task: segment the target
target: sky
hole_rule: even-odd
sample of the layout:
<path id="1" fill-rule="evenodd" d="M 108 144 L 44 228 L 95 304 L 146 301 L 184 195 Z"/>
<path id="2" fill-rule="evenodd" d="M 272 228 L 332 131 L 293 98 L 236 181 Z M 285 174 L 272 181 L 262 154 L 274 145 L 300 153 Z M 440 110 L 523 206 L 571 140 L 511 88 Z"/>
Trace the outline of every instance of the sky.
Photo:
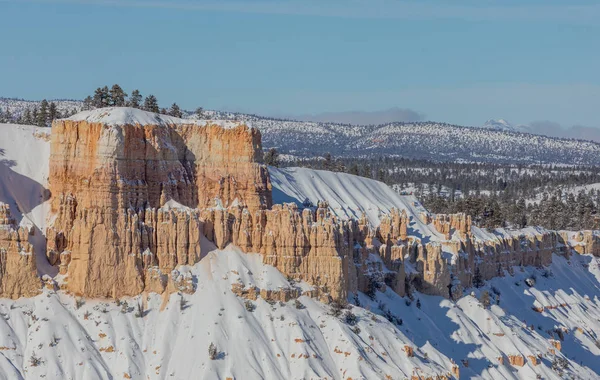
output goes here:
<path id="1" fill-rule="evenodd" d="M 564 126 L 600 127 L 600 2 L 583 0 L 471 0 L 440 1 L 436 0 L 245 0 L 171 0 L 0 0 L 2 46 L 0 53 L 0 96 L 30 99 L 83 98 L 99 86 L 118 83 L 128 92 L 137 87 L 143 94 L 154 93 L 162 107 L 176 102 L 185 109 L 208 108 L 284 116 L 351 111 L 374 111 L 399 108 L 424 119 L 476 126 L 491 118 L 504 118 L 517 125 L 545 121 Z"/>

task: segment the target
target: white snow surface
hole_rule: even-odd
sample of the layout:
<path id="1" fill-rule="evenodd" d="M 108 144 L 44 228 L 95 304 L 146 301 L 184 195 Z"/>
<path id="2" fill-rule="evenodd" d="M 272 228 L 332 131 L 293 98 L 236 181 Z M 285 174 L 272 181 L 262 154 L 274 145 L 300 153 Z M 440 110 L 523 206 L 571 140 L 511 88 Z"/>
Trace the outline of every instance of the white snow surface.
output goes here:
<path id="1" fill-rule="evenodd" d="M 256 310 L 247 311 L 244 300 L 231 293 L 231 285 L 236 282 L 273 288 L 292 286 L 276 269 L 262 264 L 260 255 L 246 254 L 230 245 L 224 250 L 214 250 L 189 270 L 197 282 L 197 291 L 191 295 L 174 294 L 166 299 L 154 294 L 114 301 L 89 299 L 78 309 L 73 296 L 46 290 L 34 299 L 0 300 L 0 379 L 38 379 L 44 375 L 50 379 L 115 379 L 130 376 L 134 379 L 221 379 L 228 377 L 246 379 L 304 379 L 317 378 L 344 379 L 405 379 L 417 373 L 425 377 L 450 371 L 452 361 L 460 364 L 461 378 L 510 379 L 535 379 L 538 374 L 545 379 L 577 378 L 594 380 L 600 372 L 600 350 L 594 341 L 599 333 L 600 301 L 598 297 L 599 261 L 591 256 L 575 256 L 569 261 L 555 255 L 550 278 L 544 278 L 540 270 L 533 268 L 516 269 L 516 275 L 494 279 L 472 296 L 466 295 L 455 303 L 445 299 L 416 293 L 420 306 L 390 291 L 376 293 L 375 301 L 360 293 L 357 305 L 348 309 L 359 319 L 355 327 L 330 314 L 330 307 L 307 297 L 299 298 L 304 308 L 297 309 L 293 302 L 269 304 L 261 299 L 252 302 Z M 557 328 L 565 329 L 562 350 L 555 355 L 568 361 L 563 376 L 552 370 L 551 338 L 558 338 Z M 533 366 L 528 358 L 524 367 L 500 365 L 497 358 L 505 355 L 535 355 L 541 355 L 540 365 Z M 500 302 L 484 310 L 476 299 L 483 290 L 491 291 L 492 286 L 501 291 Z M 209 360 L 207 349 L 214 342 L 219 352 L 217 360 Z M 532 310 L 533 305 L 555 306 L 568 305 L 538 313 Z M 406 344 L 415 349 L 415 357 L 408 358 L 402 350 Z M 526 287 L 524 280 L 535 274 L 538 278 L 534 287 Z M 143 316 L 136 316 L 138 303 L 144 305 Z M 383 314 L 396 318 L 394 325 L 387 321 Z M 33 366 L 33 357 L 41 359 L 41 364 Z M 468 359 L 468 368 L 460 363 Z"/>
<path id="2" fill-rule="evenodd" d="M 451 371 L 452 361 L 460 365 L 461 378 L 504 379 L 561 379 L 600 379 L 600 258 L 575 254 L 569 259 L 555 255 L 549 270 L 533 268 L 514 268 L 514 274 L 491 280 L 482 289 L 467 289 L 466 295 L 456 302 L 415 292 L 412 301 L 390 291 L 376 292 L 374 300 L 361 293 L 349 299 L 355 304 L 348 309 L 357 317 L 356 327 L 346 323 L 344 317 L 332 317 L 330 307 L 307 297 L 299 298 L 305 308 L 296 308 L 294 302 L 270 304 L 263 300 L 252 301 L 255 311 L 246 310 L 245 301 L 230 291 L 233 283 L 270 289 L 298 286 L 306 290 L 310 285 L 303 283 L 292 284 L 276 269 L 263 263 L 260 255 L 243 253 L 231 245 L 220 251 L 204 240 L 207 254 L 197 265 L 178 269 L 192 276 L 197 288 L 193 295 L 172 294 L 169 298 L 153 294 L 113 301 L 87 298 L 79 309 L 74 296 L 45 289 L 38 297 L 15 300 L 0 299 L 0 379 L 224 379 L 228 377 L 239 379 L 407 379 L 415 375 L 430 376 Z M 399 195 L 382 183 L 345 174 L 294 168 L 281 169 L 269 168 L 272 177 L 275 201 L 297 202 L 327 200 L 334 214 L 342 218 L 366 214 L 374 225 L 391 207 L 404 208 L 412 217 L 410 233 L 435 238 L 430 226 L 419 224 L 416 216 L 423 210 L 414 197 Z M 9 203 L 18 220 L 42 228 L 45 222 L 43 190 L 47 183 L 49 146 L 40 129 L 28 126 L 0 125 L 0 202 Z M 535 367 L 527 357 L 523 368 L 498 363 L 499 355 L 540 355 L 540 363 Z M 498 234 L 523 232 L 474 230 L 475 239 L 494 239 Z M 493 306 L 485 310 L 477 300 L 483 291 L 490 291 Z M 557 330 L 564 330 L 561 350 L 552 355 L 550 338 L 559 339 Z M 556 358 L 565 359 L 567 364 L 562 373 L 551 367 Z M 213 342 L 220 353 L 215 361 L 208 358 L 208 346 Z M 410 358 L 403 352 L 405 344 L 415 348 L 415 356 Z M 536 276 L 534 287 L 527 287 L 525 280 Z M 163 207 L 186 209 L 174 201 Z M 534 305 L 550 307 L 540 313 L 533 310 Z M 136 316 L 138 303 L 144 305 L 142 315 Z M 45 256 L 36 249 L 39 266 Z M 501 293 L 498 305 L 495 290 Z M 468 359 L 468 368 L 461 363 Z"/>
<path id="3" fill-rule="evenodd" d="M 162 126 L 171 125 L 192 124 L 202 126 L 206 125 L 210 122 L 206 120 L 186 119 L 149 112 L 139 109 L 128 107 L 109 107 L 80 112 L 66 119 L 73 121 L 86 121 L 92 123 L 101 123 L 112 126 L 129 125 L 158 125 Z M 226 120 L 211 120 L 210 123 L 219 125 L 225 128 L 232 128 L 240 125 L 240 123 Z"/>
<path id="4" fill-rule="evenodd" d="M 419 217 L 421 213 L 428 212 L 413 195 L 401 195 L 385 184 L 381 182 L 349 174 L 302 168 L 280 168 L 268 167 L 273 187 L 273 197 L 274 203 L 296 203 L 300 206 L 309 203 L 316 206 L 319 200 L 327 201 L 333 214 L 342 219 L 359 218 L 364 213 L 372 226 L 378 226 L 381 217 L 390 212 L 393 207 L 399 210 L 406 210 L 412 220 L 409 226 L 409 234 L 421 238 L 426 236 L 433 241 L 442 238 L 433 226 L 423 223 Z"/>

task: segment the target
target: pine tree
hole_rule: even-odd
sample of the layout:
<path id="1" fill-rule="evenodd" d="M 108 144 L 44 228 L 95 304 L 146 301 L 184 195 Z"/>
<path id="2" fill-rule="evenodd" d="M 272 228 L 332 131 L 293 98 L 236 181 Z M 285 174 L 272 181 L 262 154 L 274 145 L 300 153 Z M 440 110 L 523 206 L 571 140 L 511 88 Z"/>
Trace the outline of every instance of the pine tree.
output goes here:
<path id="1" fill-rule="evenodd" d="M 96 108 L 102 108 L 106 107 L 110 105 L 110 95 L 109 90 L 107 86 L 105 86 L 101 88 L 100 87 L 96 89 L 93 98 L 93 106 Z"/>
<path id="2" fill-rule="evenodd" d="M 48 115 L 48 111 L 49 105 L 46 99 L 44 99 L 40 104 L 40 108 L 35 121 L 36 125 L 42 127 L 47 126 Z"/>
<path id="3" fill-rule="evenodd" d="M 93 107 L 94 102 L 91 96 L 87 96 L 84 100 L 83 103 L 82 110 L 91 110 Z"/>
<path id="4" fill-rule="evenodd" d="M 196 116 L 200 119 L 204 118 L 204 109 L 202 107 L 198 107 L 195 111 Z"/>
<path id="5" fill-rule="evenodd" d="M 111 89 L 110 92 L 110 103 L 112 106 L 123 107 L 128 103 L 126 101 L 127 95 L 124 91 L 118 84 L 114 84 Z"/>
<path id="6" fill-rule="evenodd" d="M 479 266 L 476 266 L 474 275 L 472 281 L 474 287 L 480 288 L 484 284 L 480 270 Z"/>
<path id="7" fill-rule="evenodd" d="M 278 167 L 280 163 L 279 160 L 279 155 L 278 151 L 274 148 L 270 148 L 264 155 L 264 160 L 265 164 L 271 166 Z"/>
<path id="8" fill-rule="evenodd" d="M 153 95 L 149 95 L 145 98 L 144 103 L 144 110 L 148 111 L 149 112 L 159 113 L 160 110 L 157 101 L 156 97 Z"/>
<path id="9" fill-rule="evenodd" d="M 53 102 L 51 102 L 49 106 L 48 115 L 48 121 L 50 125 L 54 120 L 55 120 L 60 118 L 60 114 L 55 103 Z"/>
<path id="10" fill-rule="evenodd" d="M 7 107 L 5 111 L 3 111 L 0 107 L 0 123 L 10 123 L 14 122 L 13 117 L 9 109 Z"/>
<path id="11" fill-rule="evenodd" d="M 129 99 L 128 106 L 131 107 L 136 108 L 140 108 L 141 103 L 142 99 L 142 95 L 141 95 L 139 90 L 135 89 L 136 90 L 133 90 Z"/>
<path id="12" fill-rule="evenodd" d="M 32 119 L 31 112 L 29 108 L 27 108 L 24 113 L 23 118 L 23 124 L 31 125 L 32 123 Z"/>
<path id="13" fill-rule="evenodd" d="M 324 170 L 332 170 L 332 157 L 330 153 L 326 153 L 323 161 L 322 166 Z"/>
<path id="14" fill-rule="evenodd" d="M 175 117 L 181 118 L 182 117 L 182 113 L 179 106 L 175 103 L 174 102 L 169 110 L 169 115 Z"/>

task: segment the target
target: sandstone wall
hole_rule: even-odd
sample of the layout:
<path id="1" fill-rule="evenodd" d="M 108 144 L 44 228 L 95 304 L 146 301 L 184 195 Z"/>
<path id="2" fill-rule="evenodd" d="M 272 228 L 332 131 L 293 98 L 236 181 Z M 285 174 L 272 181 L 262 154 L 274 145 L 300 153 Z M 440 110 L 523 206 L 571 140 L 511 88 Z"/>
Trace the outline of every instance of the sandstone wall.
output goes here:
<path id="1" fill-rule="evenodd" d="M 47 233 L 47 255 L 53 265 L 68 261 L 68 289 L 78 294 L 114 297 L 137 294 L 146 287 L 147 269 L 152 266 L 154 288 L 165 282 L 155 269 L 166 275 L 178 265 L 196 262 L 199 258 L 197 243 L 202 230 L 195 214 L 178 215 L 153 211 L 171 199 L 184 206 L 199 208 L 237 204 L 256 210 L 271 207 L 271 185 L 266 167 L 261 162 L 260 132 L 243 125 L 232 128 L 224 128 L 217 125 L 133 125 L 113 126 L 83 121 L 60 120 L 53 123 L 52 132 L 49 183 L 52 196 L 51 209 L 53 222 Z M 147 248 L 152 255 L 141 255 Z"/>
<path id="2" fill-rule="evenodd" d="M 311 295 L 323 300 L 344 299 L 352 292 L 391 289 L 402 296 L 414 289 L 428 294 L 459 297 L 464 288 L 471 286 L 476 272 L 485 280 L 500 275 L 514 266 L 544 266 L 551 262 L 553 252 L 568 254 L 569 237 L 550 231 L 518 235 L 498 234 L 484 240 L 474 238 L 469 215 L 461 214 L 431 216 L 424 212 L 418 217 L 440 234 L 433 239 L 410 235 L 411 217 L 404 211 L 393 210 L 382 218 L 378 228 L 371 227 L 364 216 L 357 220 L 341 220 L 330 214 L 327 203 L 322 202 L 314 209 L 301 210 L 294 204 L 272 205 L 270 180 L 266 167 L 261 164 L 260 132 L 242 125 L 229 129 L 214 125 L 140 125 L 110 126 L 98 123 L 63 120 L 53 123 L 50 166 L 50 184 L 53 223 L 47 232 L 49 259 L 64 276 L 66 289 L 76 294 L 94 297 L 118 297 L 138 294 L 144 291 L 193 291 L 193 280 L 181 266 L 197 263 L 211 247 L 201 243 L 206 239 L 221 249 L 232 243 L 246 252 L 261 253 L 265 263 L 274 266 L 287 276 L 314 285 Z M 10 276 L 21 276 L 35 268 L 35 262 L 12 255 L 10 260 L 2 258 L 3 268 L 22 265 L 29 271 L 3 276 L 2 286 L 10 296 L 30 292 L 28 280 L 17 286 Z M 24 232 L 2 235 L 10 252 L 29 252 Z M 598 253 L 597 235 L 582 233 L 576 237 L 577 249 Z M 171 199 L 181 205 L 166 204 Z"/>
<path id="3" fill-rule="evenodd" d="M 17 228 L 14 221 L 11 217 L 9 206 L 0 202 L 0 297 L 16 299 L 22 296 L 31 297 L 40 293 L 41 287 L 41 283 L 37 273 L 35 257 L 33 247 L 29 242 L 30 230 L 26 228 Z"/>

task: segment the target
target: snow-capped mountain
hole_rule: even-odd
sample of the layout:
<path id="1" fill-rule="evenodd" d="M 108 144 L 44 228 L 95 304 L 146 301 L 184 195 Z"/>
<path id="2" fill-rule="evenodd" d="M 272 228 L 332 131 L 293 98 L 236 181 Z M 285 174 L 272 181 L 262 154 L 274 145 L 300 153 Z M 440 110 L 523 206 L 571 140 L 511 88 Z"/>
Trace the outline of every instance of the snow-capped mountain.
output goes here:
<path id="1" fill-rule="evenodd" d="M 490 129 L 494 130 L 514 132 L 527 132 L 527 126 L 523 125 L 514 125 L 504 119 L 488 119 L 482 126 L 482 128 Z"/>

